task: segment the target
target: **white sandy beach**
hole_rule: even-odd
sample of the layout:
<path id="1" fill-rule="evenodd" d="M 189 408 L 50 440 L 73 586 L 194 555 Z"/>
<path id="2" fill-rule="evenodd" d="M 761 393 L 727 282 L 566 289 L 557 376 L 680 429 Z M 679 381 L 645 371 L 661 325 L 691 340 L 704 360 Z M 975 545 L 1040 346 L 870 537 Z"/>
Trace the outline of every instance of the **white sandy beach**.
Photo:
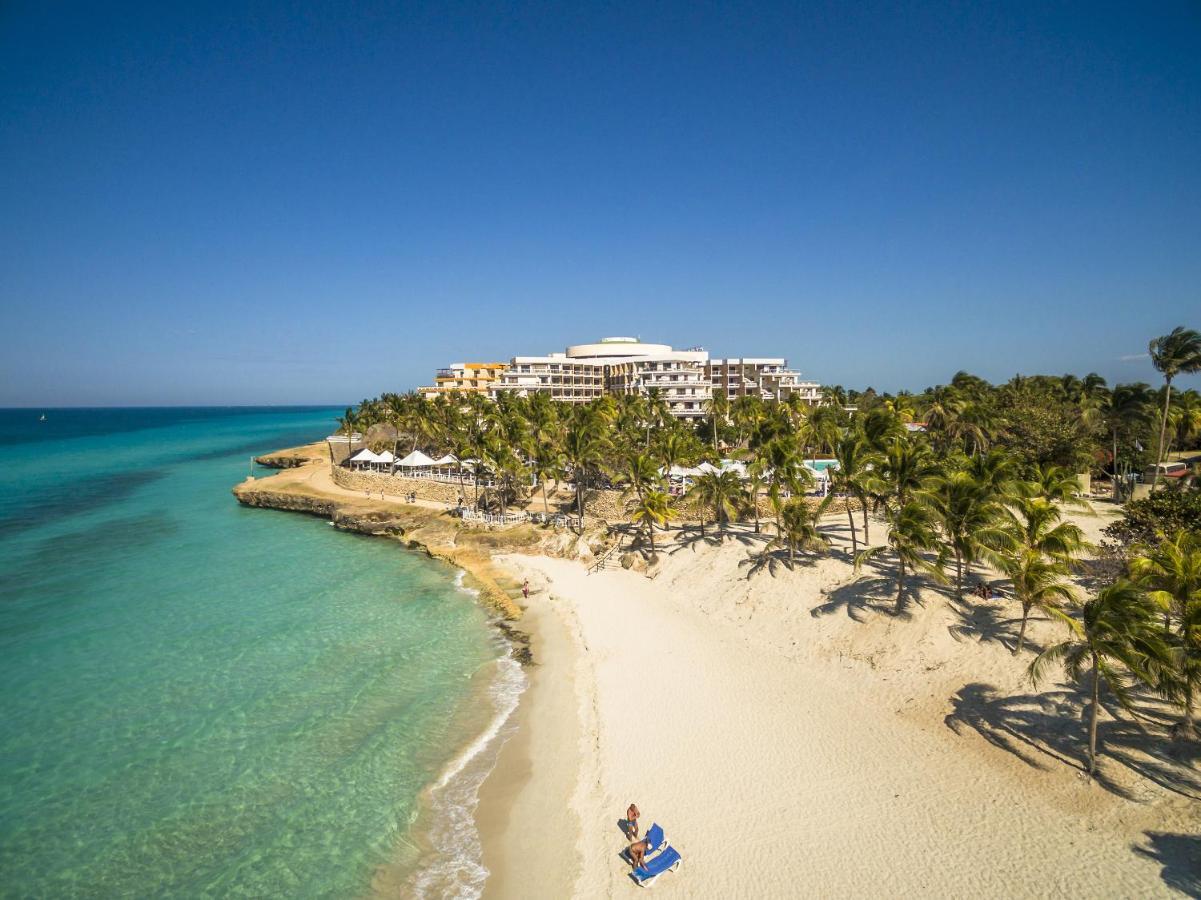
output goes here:
<path id="1" fill-rule="evenodd" d="M 657 820 L 685 861 L 653 887 L 659 895 L 719 897 L 869 896 L 1157 896 L 1197 889 L 1201 837 L 1201 787 L 1192 773 L 1144 751 L 1137 737 L 1103 719 L 1102 740 L 1126 762 L 1104 757 L 1099 783 L 1087 784 L 1081 773 L 1083 727 L 1056 709 L 1075 696 L 1055 681 L 1033 689 L 1024 675 L 1031 654 L 1014 659 L 1007 642 L 1014 606 L 985 603 L 982 612 L 958 615 L 945 595 L 927 588 L 905 617 L 890 616 L 891 596 L 871 571 L 855 584 L 844 552 L 813 565 L 748 575 L 747 554 L 756 539 L 741 531 L 736 539 L 671 545 L 657 578 L 612 567 L 591 576 L 579 562 L 528 556 L 503 556 L 502 565 L 534 586 L 529 606 L 539 664 L 519 715 L 521 726 L 482 793 L 479 817 L 490 877 L 486 897 L 615 896 L 636 890 L 618 854 L 626 845 L 616 823 L 632 800 L 642 808 L 644 827 Z M 1035 622 L 1030 636 L 1037 645 L 1059 634 L 1049 623 Z M 1094 536 L 1107 520 L 1100 517 L 1080 520 Z"/>

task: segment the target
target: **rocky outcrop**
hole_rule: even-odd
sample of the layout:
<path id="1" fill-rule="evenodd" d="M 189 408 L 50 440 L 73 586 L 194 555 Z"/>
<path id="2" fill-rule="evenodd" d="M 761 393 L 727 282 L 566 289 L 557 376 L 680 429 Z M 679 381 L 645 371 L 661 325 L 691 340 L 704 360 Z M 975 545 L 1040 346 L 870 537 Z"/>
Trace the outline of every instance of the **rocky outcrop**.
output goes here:
<path id="1" fill-rule="evenodd" d="M 329 519 L 338 528 L 363 534 L 401 539 L 409 548 L 421 551 L 434 558 L 442 559 L 466 571 L 479 595 L 480 602 L 506 620 L 517 620 L 523 611 L 497 581 L 489 563 L 489 555 L 470 547 L 454 546 L 461 533 L 475 539 L 475 535 L 436 511 L 409 507 L 402 511 L 364 503 L 346 502 L 299 490 L 275 490 L 251 478 L 233 488 L 233 492 L 240 504 L 250 507 L 298 512 Z"/>
<path id="2" fill-rule="evenodd" d="M 295 468 L 319 460 L 328 459 L 328 452 L 323 443 L 320 442 L 300 447 L 286 449 L 255 457 L 254 461 L 259 465 L 270 468 L 283 469 Z"/>

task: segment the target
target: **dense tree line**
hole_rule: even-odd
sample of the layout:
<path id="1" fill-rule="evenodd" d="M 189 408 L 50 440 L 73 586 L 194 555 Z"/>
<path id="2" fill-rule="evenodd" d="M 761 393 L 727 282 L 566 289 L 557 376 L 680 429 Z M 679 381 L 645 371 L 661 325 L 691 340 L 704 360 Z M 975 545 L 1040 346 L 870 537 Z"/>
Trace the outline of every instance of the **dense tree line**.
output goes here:
<path id="1" fill-rule="evenodd" d="M 1069 639 L 1041 653 L 1030 667 L 1035 679 L 1057 664 L 1090 692 L 1089 772 L 1096 767 L 1096 718 L 1103 689 L 1127 705 L 1137 684 L 1180 708 L 1179 737 L 1194 737 L 1194 699 L 1201 674 L 1201 538 L 1196 511 L 1201 493 L 1167 489 L 1130 505 L 1119 562 L 1105 588 L 1082 600 L 1070 577 L 1087 548 L 1080 528 L 1063 516 L 1071 505 L 1085 506 L 1077 472 L 1113 476 L 1115 495 L 1125 473 L 1140 471 L 1174 451 L 1196 448 L 1201 437 L 1201 396 L 1171 389 L 1175 376 L 1201 370 L 1201 335 L 1180 328 L 1150 343 L 1151 358 L 1165 379 L 1159 391 L 1141 383 L 1110 386 L 1099 376 L 1018 376 L 999 386 L 964 372 L 919 394 L 891 394 L 827 387 L 822 405 L 715 396 L 697 425 L 673 418 L 657 394 L 605 396 L 587 404 L 559 404 L 539 392 L 524 398 L 503 393 L 495 402 L 476 394 L 424 398 L 414 394 L 387 394 L 346 411 L 341 428 L 400 454 L 416 448 L 472 459 L 492 484 L 472 499 L 504 509 L 539 484 L 569 483 L 582 528 L 590 492 L 599 487 L 623 487 L 630 518 L 653 553 L 656 530 L 682 514 L 722 535 L 738 520 L 772 531 L 762 556 L 826 553 L 831 544 L 822 527 L 832 496 L 820 503 L 804 496 L 813 479 L 805 460 L 823 456 L 837 460 L 832 487 L 843 503 L 855 566 L 885 565 L 894 585 L 895 611 L 903 614 L 915 576 L 947 586 L 956 603 L 970 603 L 973 572 L 986 565 L 1003 576 L 1021 616 L 1012 652 L 1023 653 L 1029 616 L 1036 610 L 1066 623 Z M 745 463 L 745 477 L 727 468 L 698 476 L 683 499 L 668 495 L 668 470 L 731 457 Z M 871 524 L 884 524 L 882 543 L 873 544 Z M 760 522 L 761 498 L 771 511 L 769 523 Z"/>

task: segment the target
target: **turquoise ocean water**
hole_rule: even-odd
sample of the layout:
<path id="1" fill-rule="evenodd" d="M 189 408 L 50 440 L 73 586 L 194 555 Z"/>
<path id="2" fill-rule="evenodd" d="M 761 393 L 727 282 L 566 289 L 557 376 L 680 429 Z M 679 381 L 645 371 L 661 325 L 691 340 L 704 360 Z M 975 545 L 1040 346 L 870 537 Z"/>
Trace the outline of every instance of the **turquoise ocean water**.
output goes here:
<path id="1" fill-rule="evenodd" d="M 4 896 L 365 896 L 382 867 L 418 869 L 436 891 L 472 895 L 481 881 L 469 821 L 446 786 L 465 763 L 466 746 L 508 709 L 518 685 L 485 613 L 456 585 L 455 571 L 390 542 L 339 532 L 317 517 L 240 508 L 229 489 L 250 471 L 250 455 L 318 439 L 331 430 L 334 409 L 172 409 L 164 410 L 78 410 L 0 411 L 0 894 Z M 421 840 L 408 830 L 419 810 L 442 853 L 435 862 L 407 849 Z M 441 807 L 429 797 L 431 782 L 445 791 Z"/>

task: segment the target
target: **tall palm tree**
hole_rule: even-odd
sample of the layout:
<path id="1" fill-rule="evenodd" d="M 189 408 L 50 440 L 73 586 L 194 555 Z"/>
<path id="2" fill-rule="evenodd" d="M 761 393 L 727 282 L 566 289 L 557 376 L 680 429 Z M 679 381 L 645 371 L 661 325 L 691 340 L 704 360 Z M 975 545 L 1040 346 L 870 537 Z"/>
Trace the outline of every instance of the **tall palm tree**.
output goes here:
<path id="1" fill-rule="evenodd" d="M 704 510 L 710 508 L 721 532 L 725 532 L 728 522 L 739 514 L 746 504 L 746 493 L 738 474 L 731 470 L 715 472 L 706 472 L 698 477 L 686 495 L 689 500 L 695 501 L 702 510 L 701 521 L 701 534 L 704 534 L 705 525 Z"/>
<path id="2" fill-rule="evenodd" d="M 781 533 L 781 515 L 785 493 L 792 495 L 798 494 L 813 484 L 813 477 L 803 463 L 794 438 L 790 436 L 778 436 L 756 449 L 761 472 L 766 479 L 768 494 L 775 512 L 777 534 Z"/>
<path id="3" fill-rule="evenodd" d="M 1179 374 L 1190 374 L 1201 371 L 1201 335 L 1197 331 L 1178 326 L 1169 334 L 1155 338 L 1149 343 L 1149 351 L 1153 365 L 1164 377 L 1165 393 L 1157 457 L 1157 464 L 1162 464 L 1166 454 L 1166 439 L 1172 380 Z M 1159 479 L 1159 465 L 1157 465 L 1151 490 L 1157 487 Z"/>
<path id="4" fill-rule="evenodd" d="M 850 501 L 852 498 L 859 502 L 863 510 L 864 544 L 869 542 L 867 511 L 870 496 L 877 488 L 874 471 L 883 459 L 857 430 L 848 430 L 836 444 L 834 454 L 838 464 L 830 470 L 834 490 L 846 495 L 846 510 L 852 538 L 852 558 L 858 554 L 857 529 Z"/>
<path id="5" fill-rule="evenodd" d="M 667 493 L 659 489 L 655 488 L 634 499 L 630 514 L 631 521 L 645 527 L 648 537 L 651 553 L 655 553 L 654 530 L 656 525 L 665 526 L 671 516 L 671 500 Z"/>
<path id="6" fill-rule="evenodd" d="M 557 441 L 547 440 L 541 440 L 534 443 L 532 458 L 532 470 L 542 489 L 544 505 L 544 513 L 549 515 L 548 491 L 548 481 L 554 480 L 556 483 L 563 473 L 563 456 Z"/>
<path id="7" fill-rule="evenodd" d="M 563 458 L 570 468 L 575 488 L 577 511 L 579 518 L 579 529 L 582 534 L 584 511 L 584 482 L 590 470 L 594 469 L 601 464 L 607 443 L 602 425 L 598 417 L 588 410 L 584 410 L 575 416 L 575 420 L 568 426 L 563 442 Z"/>
<path id="8" fill-rule="evenodd" d="M 971 565 L 983 557 L 991 557 L 1012 539 L 1002 524 L 1003 507 L 986 483 L 980 482 L 968 471 L 954 471 L 940 478 L 931 496 L 943 533 L 955 559 L 955 595 L 962 600 L 965 577 L 970 577 Z"/>
<path id="9" fill-rule="evenodd" d="M 1105 397 L 1101 405 L 1102 421 L 1112 437 L 1112 465 L 1113 499 L 1116 503 L 1121 500 L 1118 458 L 1120 439 L 1134 429 L 1146 424 L 1152 400 L 1152 392 L 1148 384 L 1143 383 L 1117 384 Z"/>
<path id="10" fill-rule="evenodd" d="M 721 427 L 728 419 L 730 407 L 728 395 L 725 385 L 721 385 L 713 391 L 710 399 L 705 402 L 705 411 L 709 413 L 712 431 L 712 448 L 715 455 L 719 453 L 718 444 L 719 432 Z"/>
<path id="11" fill-rule="evenodd" d="M 1022 608 L 1022 618 L 1014 655 L 1022 651 L 1030 611 L 1036 607 L 1052 612 L 1062 602 L 1074 599 L 1066 580 L 1071 563 L 1085 547 L 1084 535 L 1076 524 L 1061 521 L 1060 511 L 1051 500 L 1039 497 L 1017 497 L 1007 509 L 1008 547 L 998 560 L 1000 567 L 1012 581 L 1014 593 Z"/>
<path id="12" fill-rule="evenodd" d="M 1201 537 L 1198 533 L 1181 530 L 1152 548 L 1145 548 L 1131 560 L 1129 567 L 1132 577 L 1148 591 L 1148 597 L 1164 613 L 1164 630 L 1169 633 L 1174 619 L 1178 630 L 1173 635 L 1175 691 L 1181 701 L 1182 717 L 1173 730 L 1178 738 L 1188 740 L 1195 739 L 1194 697 L 1201 688 Z"/>
<path id="13" fill-rule="evenodd" d="M 1130 700 L 1127 682 L 1129 674 L 1154 686 L 1168 659 L 1168 650 L 1155 624 L 1155 610 L 1139 587 L 1129 580 L 1120 580 L 1101 591 L 1092 599 L 1084 603 L 1078 619 L 1056 610 L 1056 616 L 1069 625 L 1069 639 L 1045 650 L 1032 662 L 1028 672 L 1036 685 L 1050 665 L 1061 664 L 1070 680 L 1082 683 L 1087 668 L 1091 690 L 1088 737 L 1088 776 L 1090 780 L 1096 773 L 1097 728 L 1100 705 L 1100 690 L 1103 682 L 1123 706 L 1129 710 Z"/>

